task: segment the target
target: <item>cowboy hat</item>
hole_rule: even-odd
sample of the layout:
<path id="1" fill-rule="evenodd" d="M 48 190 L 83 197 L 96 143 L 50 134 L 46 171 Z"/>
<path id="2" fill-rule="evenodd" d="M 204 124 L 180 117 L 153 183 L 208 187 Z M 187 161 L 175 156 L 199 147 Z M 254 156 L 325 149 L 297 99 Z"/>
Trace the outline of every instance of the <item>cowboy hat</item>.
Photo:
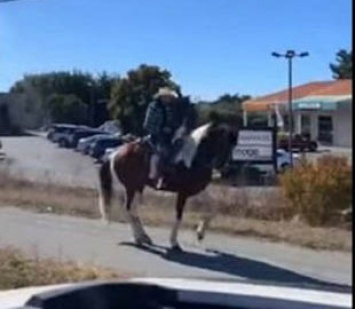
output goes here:
<path id="1" fill-rule="evenodd" d="M 168 96 L 176 98 L 178 97 L 177 93 L 173 90 L 167 87 L 161 87 L 163 88 L 159 88 L 158 92 L 154 95 L 154 98 L 157 98 L 163 96 Z"/>

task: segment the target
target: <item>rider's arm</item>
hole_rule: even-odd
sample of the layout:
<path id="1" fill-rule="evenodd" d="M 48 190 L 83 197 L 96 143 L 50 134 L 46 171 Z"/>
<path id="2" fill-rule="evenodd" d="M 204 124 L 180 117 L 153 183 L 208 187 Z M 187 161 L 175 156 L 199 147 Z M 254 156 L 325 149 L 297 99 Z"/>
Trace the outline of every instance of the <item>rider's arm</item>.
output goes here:
<path id="1" fill-rule="evenodd" d="M 156 102 L 151 102 L 148 106 L 143 126 L 143 128 L 147 134 L 154 135 L 158 134 L 160 132 L 163 120 L 162 114 L 160 109 L 158 107 Z"/>

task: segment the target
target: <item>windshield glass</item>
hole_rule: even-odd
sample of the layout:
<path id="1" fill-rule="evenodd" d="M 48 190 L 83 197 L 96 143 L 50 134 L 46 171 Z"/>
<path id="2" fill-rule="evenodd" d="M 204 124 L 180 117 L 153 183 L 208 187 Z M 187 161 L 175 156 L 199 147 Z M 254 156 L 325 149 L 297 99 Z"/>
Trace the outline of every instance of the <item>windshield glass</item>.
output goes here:
<path id="1" fill-rule="evenodd" d="M 351 0 L 328 0 L 168 1 L 0 0 L 0 143 L 0 289 L 95 279 L 143 277 L 262 282 L 274 285 L 330 287 L 351 285 L 352 218 L 352 97 Z M 7 250 L 19 252 L 24 259 L 45 268 L 49 258 L 56 266 L 57 274 L 14 280 L 18 267 L 14 268 L 2 287 L 1 274 L 7 271 L 1 262 Z M 75 268 L 67 275 L 67 262 Z"/>

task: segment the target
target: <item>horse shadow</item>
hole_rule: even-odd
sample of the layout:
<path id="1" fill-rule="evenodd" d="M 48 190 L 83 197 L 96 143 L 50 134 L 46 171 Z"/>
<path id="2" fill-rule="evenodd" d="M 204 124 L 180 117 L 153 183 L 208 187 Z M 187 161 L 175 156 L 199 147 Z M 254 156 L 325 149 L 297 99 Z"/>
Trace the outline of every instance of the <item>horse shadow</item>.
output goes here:
<path id="1" fill-rule="evenodd" d="M 274 284 L 298 285 L 313 287 L 321 287 L 334 289 L 342 291 L 352 289 L 351 286 L 327 282 L 304 275 L 298 273 L 287 269 L 264 262 L 219 251 L 206 249 L 204 252 L 180 251 L 175 251 L 168 247 L 158 245 L 140 246 L 133 243 L 125 242 L 118 245 L 130 246 L 151 254 L 158 256 L 167 261 L 172 262 L 186 266 L 193 267 L 216 272 L 250 280 L 256 282 L 271 282 Z"/>

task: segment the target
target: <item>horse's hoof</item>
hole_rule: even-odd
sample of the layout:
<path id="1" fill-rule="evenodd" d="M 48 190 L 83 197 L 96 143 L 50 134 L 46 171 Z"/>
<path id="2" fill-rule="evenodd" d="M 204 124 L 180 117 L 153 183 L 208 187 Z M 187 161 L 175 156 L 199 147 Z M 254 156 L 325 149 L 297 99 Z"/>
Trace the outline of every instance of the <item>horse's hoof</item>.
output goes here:
<path id="1" fill-rule="evenodd" d="M 106 226 L 110 226 L 110 220 L 106 219 L 103 219 L 101 220 L 103 225 Z"/>
<path id="2" fill-rule="evenodd" d="M 135 240 L 135 243 L 137 247 L 145 247 L 146 245 L 146 243 L 144 241 L 140 240 Z"/>
<path id="3" fill-rule="evenodd" d="M 183 252 L 183 251 L 180 245 L 178 244 L 177 244 L 173 246 L 172 245 L 171 250 L 173 252 Z"/>
<path id="4" fill-rule="evenodd" d="M 197 233 L 197 239 L 199 243 L 203 241 L 204 237 L 205 236 L 201 233 Z"/>
<path id="5" fill-rule="evenodd" d="M 139 245 L 149 245 L 147 246 L 153 245 L 153 241 L 149 238 L 151 237 L 144 235 L 146 236 L 144 236 L 140 238 L 135 240 L 136 244 Z"/>
<path id="6" fill-rule="evenodd" d="M 147 245 L 153 245 L 153 242 L 150 237 L 146 236 L 143 238 L 143 243 Z"/>

